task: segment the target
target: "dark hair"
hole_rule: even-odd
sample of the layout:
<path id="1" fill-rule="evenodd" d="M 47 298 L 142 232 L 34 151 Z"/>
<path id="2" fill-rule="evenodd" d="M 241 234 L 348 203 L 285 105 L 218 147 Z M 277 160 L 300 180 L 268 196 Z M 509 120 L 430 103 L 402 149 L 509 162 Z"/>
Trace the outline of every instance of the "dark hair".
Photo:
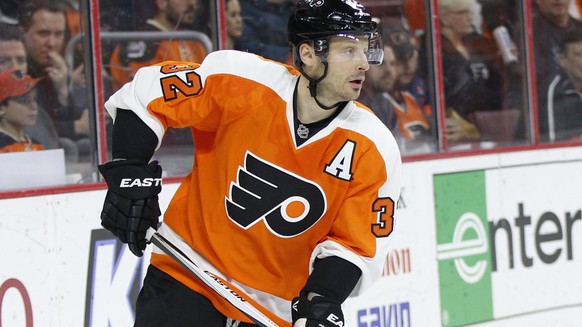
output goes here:
<path id="1" fill-rule="evenodd" d="M 62 13 L 66 18 L 66 7 L 65 3 L 61 0 L 29 0 L 21 6 L 21 9 L 19 15 L 19 23 L 26 32 L 29 29 L 32 23 L 32 17 L 37 11 L 42 10 L 46 10 L 50 12 L 57 13 Z"/>
<path id="2" fill-rule="evenodd" d="M 573 29 L 567 32 L 566 33 L 563 38 L 559 44 L 559 52 L 564 55 L 566 51 L 569 44 L 573 43 L 582 42 L 582 29 L 578 28 Z"/>
<path id="3" fill-rule="evenodd" d="M 23 32 L 20 26 L 16 25 L 6 24 L 0 23 L 0 41 L 21 41 L 23 40 L 22 36 Z"/>

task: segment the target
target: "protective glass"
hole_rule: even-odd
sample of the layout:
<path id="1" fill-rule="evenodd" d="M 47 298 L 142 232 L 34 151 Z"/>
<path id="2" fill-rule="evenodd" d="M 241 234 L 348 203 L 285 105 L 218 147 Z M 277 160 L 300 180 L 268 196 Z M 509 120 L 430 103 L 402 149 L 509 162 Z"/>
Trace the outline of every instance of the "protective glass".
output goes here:
<path id="1" fill-rule="evenodd" d="M 341 39 L 336 38 L 332 41 L 332 37 L 328 37 L 327 43 L 329 47 L 326 58 L 328 62 L 347 62 L 360 59 L 362 55 L 364 56 L 370 65 L 379 65 L 383 62 L 384 52 L 380 36 L 376 33 L 371 34 L 361 34 L 357 35 L 349 34 L 339 34 L 334 37 L 347 38 L 349 42 L 333 42 Z M 333 49 L 331 48 L 330 44 L 335 44 Z M 333 55 L 329 55 L 329 51 L 333 51 Z"/>

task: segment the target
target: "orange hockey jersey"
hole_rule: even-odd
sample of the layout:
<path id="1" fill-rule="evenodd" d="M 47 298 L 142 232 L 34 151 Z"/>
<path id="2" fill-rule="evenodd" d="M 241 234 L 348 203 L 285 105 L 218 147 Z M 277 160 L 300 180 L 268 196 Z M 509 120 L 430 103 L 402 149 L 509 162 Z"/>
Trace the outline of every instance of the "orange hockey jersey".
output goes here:
<path id="1" fill-rule="evenodd" d="M 403 104 L 397 102 L 393 97 L 389 96 L 389 100 L 393 106 L 395 112 L 397 116 L 398 127 L 401 134 L 405 139 L 412 140 L 420 134 L 429 130 L 430 126 L 426 118 L 426 114 L 430 111 L 430 106 L 426 104 L 425 108 L 421 108 L 415 98 L 407 91 L 402 91 Z"/>
<path id="2" fill-rule="evenodd" d="M 132 80 L 137 70 L 142 67 L 152 65 L 167 60 L 173 60 L 201 62 L 207 54 L 207 51 L 201 42 L 194 40 L 171 40 L 150 41 L 134 40 L 117 46 L 114 50 L 109 61 L 110 68 L 110 72 L 114 82 L 113 88 L 116 90 L 128 81 Z M 168 33 L 168 37 L 171 37 L 171 30 L 165 29 L 153 20 L 148 20 L 146 26 L 146 31 L 163 31 Z"/>
<path id="3" fill-rule="evenodd" d="M 212 271 L 241 289 L 269 312 L 268 316 L 282 326 L 291 326 L 291 299 L 297 295 L 307 281 L 313 261 L 317 258 L 339 256 L 361 268 L 362 276 L 352 295 L 360 294 L 380 277 L 387 251 L 388 237 L 392 231 L 396 203 L 399 197 L 401 161 L 397 145 L 391 133 L 370 110 L 351 101 L 328 125 L 299 146 L 295 139 L 293 97 L 299 74 L 294 68 L 243 52 L 227 50 L 210 53 L 202 63 L 168 62 L 140 69 L 132 82 L 127 84 L 107 101 L 106 108 L 114 119 L 118 109 L 132 110 L 162 139 L 166 128 L 191 127 L 195 142 L 195 163 L 192 171 L 183 181 L 166 210 L 160 233 L 171 241 L 192 248 L 187 252 L 202 268 Z M 211 300 L 222 313 L 236 320 L 250 321 L 170 258 L 155 248 L 151 263 Z"/>
<path id="4" fill-rule="evenodd" d="M 0 133 L 0 153 L 15 152 L 34 151 L 45 150 L 44 146 L 36 141 L 27 136 L 25 141 L 16 141 L 10 136 L 1 132 Z"/>

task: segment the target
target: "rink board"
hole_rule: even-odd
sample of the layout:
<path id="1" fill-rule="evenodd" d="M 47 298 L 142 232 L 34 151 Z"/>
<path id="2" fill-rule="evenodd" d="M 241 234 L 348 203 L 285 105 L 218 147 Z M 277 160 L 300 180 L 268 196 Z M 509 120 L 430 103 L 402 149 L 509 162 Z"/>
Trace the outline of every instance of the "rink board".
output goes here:
<path id="1" fill-rule="evenodd" d="M 364 296 L 349 299 L 344 306 L 348 327 L 427 326 L 457 326 L 473 324 L 488 326 L 547 326 L 578 326 L 582 318 L 582 198 L 582 148 L 563 148 L 404 163 L 402 194 L 391 240 L 391 249 L 385 264 L 383 277 Z M 147 258 L 136 258 L 100 227 L 98 219 L 105 191 L 93 191 L 0 200 L 3 214 L 0 218 L 0 303 L 0 326 L 17 326 L 131 326 L 133 321 L 133 304 L 147 265 Z M 164 209 L 178 185 L 167 183 L 161 196 L 161 205 Z"/>

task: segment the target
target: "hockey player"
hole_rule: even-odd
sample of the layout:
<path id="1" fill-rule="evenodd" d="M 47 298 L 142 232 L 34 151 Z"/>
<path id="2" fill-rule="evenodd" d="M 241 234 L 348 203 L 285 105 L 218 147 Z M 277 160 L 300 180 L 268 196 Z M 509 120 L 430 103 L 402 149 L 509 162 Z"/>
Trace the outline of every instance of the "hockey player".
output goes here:
<path id="1" fill-rule="evenodd" d="M 395 140 L 387 128 L 370 110 L 355 103 L 370 65 L 381 63 L 383 53 L 375 23 L 363 6 L 353 0 L 311 0 L 299 2 L 289 16 L 288 33 L 297 69 L 252 54 L 230 50 L 211 52 L 202 63 L 168 62 L 140 69 L 131 83 L 127 84 L 107 101 L 106 108 L 114 119 L 112 161 L 99 167 L 109 187 L 101 215 L 102 225 L 116 235 L 136 256 L 141 256 L 146 246 L 146 230 L 153 226 L 163 236 L 183 248 L 198 265 L 214 273 L 242 290 L 280 326 L 345 326 L 341 305 L 347 297 L 360 294 L 380 277 L 393 224 L 396 202 L 399 198 L 401 159 Z M 150 265 L 137 301 L 135 326 L 250 326 L 252 322 L 167 255 L 154 247 Z M 181 184 L 159 224 L 158 192 L 162 169 L 156 161 L 149 162 L 167 128 L 187 128 L 192 130 L 196 146 L 193 170 Z"/>

